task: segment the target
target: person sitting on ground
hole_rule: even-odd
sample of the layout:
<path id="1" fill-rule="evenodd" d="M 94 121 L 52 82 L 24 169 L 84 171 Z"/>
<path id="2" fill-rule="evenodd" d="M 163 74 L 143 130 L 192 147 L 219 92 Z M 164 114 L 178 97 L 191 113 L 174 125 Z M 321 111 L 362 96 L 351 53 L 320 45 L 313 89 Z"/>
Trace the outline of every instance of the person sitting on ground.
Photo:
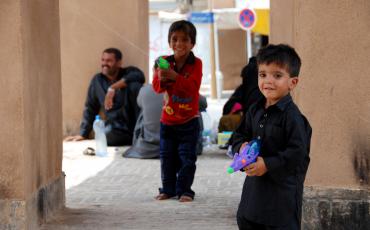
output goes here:
<path id="1" fill-rule="evenodd" d="M 133 139 L 132 146 L 128 149 L 122 154 L 123 157 L 136 158 L 159 158 L 159 145 L 160 139 L 159 135 L 160 125 L 161 107 L 163 98 L 163 94 L 156 94 L 152 88 L 152 84 L 148 84 L 142 87 L 137 98 L 137 103 L 140 109 L 140 113 L 138 118 L 136 122 Z"/>
<path id="2" fill-rule="evenodd" d="M 259 100 L 263 96 L 258 88 L 258 72 L 257 65 L 255 57 L 251 57 L 248 64 L 241 70 L 242 83 L 234 92 L 227 102 L 225 104 L 223 108 L 223 115 L 220 119 L 219 124 L 219 132 L 228 131 L 234 131 L 240 123 L 242 116 L 248 109 L 252 104 Z"/>
<path id="3" fill-rule="evenodd" d="M 103 51 L 101 61 L 102 72 L 95 75 L 92 79 L 89 86 L 81 123 L 80 128 L 80 134 L 75 136 L 69 136 L 64 139 L 66 141 L 78 141 L 88 139 L 92 130 L 92 126 L 96 115 L 99 114 L 104 118 L 107 130 L 107 145 L 112 146 L 130 145 L 132 142 L 133 133 L 136 121 L 139 113 L 139 109 L 136 102 L 136 99 L 140 89 L 145 81 L 145 77 L 142 71 L 136 67 L 131 66 L 122 69 L 122 55 L 121 51 L 115 48 L 108 48 Z M 105 102 L 107 95 L 115 94 L 114 103 L 109 109 L 105 109 L 104 101 Z M 125 87 L 119 90 L 117 90 L 109 87 L 117 81 L 123 82 Z"/>
<path id="4" fill-rule="evenodd" d="M 256 102 L 263 97 L 263 96 L 258 87 L 258 68 L 256 60 L 256 57 L 251 57 L 248 64 L 241 70 L 242 83 L 235 91 L 228 101 L 225 104 L 223 110 L 223 115 L 220 119 L 218 128 L 220 133 L 224 131 L 229 131 L 233 132 L 239 125 L 244 115 L 252 104 Z M 219 146 L 222 149 L 228 149 L 226 155 L 232 158 L 234 154 L 232 150 L 231 146 L 233 142 L 234 134 L 232 134 L 228 141 L 227 141 L 225 145 Z"/>
<path id="5" fill-rule="evenodd" d="M 200 115 L 198 119 L 199 121 L 200 128 L 199 131 L 199 135 L 196 147 L 196 153 L 197 155 L 201 155 L 203 151 L 203 138 L 204 124 L 203 117 Z M 200 94 L 199 95 L 199 114 L 203 113 L 201 112 L 206 112 L 207 106 L 208 108 L 207 98 L 204 96 Z"/>
<path id="6" fill-rule="evenodd" d="M 133 138 L 132 146 L 122 154 L 123 157 L 144 159 L 153 158 L 159 158 L 160 136 L 159 134 L 160 130 L 160 121 L 163 99 L 163 94 L 158 94 L 154 92 L 151 83 L 142 87 L 137 98 L 137 104 L 140 109 L 140 113 L 136 123 Z M 196 149 L 197 155 L 201 154 L 203 149 L 202 142 L 202 138 L 201 134 L 203 130 L 203 124 L 202 117 L 199 115 L 199 123 L 201 128 Z M 207 107 L 207 101 L 204 96 L 200 95 L 199 100 L 199 112 L 204 111 Z M 106 107 L 109 107 L 113 105 L 112 100 L 114 96 L 108 96 L 106 103 Z M 118 89 L 124 85 L 120 81 L 110 86 L 116 89 Z"/>

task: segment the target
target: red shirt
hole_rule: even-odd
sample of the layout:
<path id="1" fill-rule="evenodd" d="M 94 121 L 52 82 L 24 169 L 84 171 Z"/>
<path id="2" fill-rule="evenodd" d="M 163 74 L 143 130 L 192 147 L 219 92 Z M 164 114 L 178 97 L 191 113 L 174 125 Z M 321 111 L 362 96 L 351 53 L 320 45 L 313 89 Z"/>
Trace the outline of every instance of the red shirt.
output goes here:
<path id="1" fill-rule="evenodd" d="M 175 70 L 178 74 L 175 82 L 167 83 L 161 83 L 158 77 L 158 73 L 159 69 L 155 63 L 155 67 L 152 85 L 155 92 L 160 93 L 165 92 L 161 118 L 161 122 L 167 125 L 183 124 L 195 117 L 199 116 L 199 92 L 202 76 L 202 61 L 191 52 L 190 53 L 182 69 L 177 71 L 175 60 L 173 55 L 164 58 L 170 63 L 170 68 Z"/>

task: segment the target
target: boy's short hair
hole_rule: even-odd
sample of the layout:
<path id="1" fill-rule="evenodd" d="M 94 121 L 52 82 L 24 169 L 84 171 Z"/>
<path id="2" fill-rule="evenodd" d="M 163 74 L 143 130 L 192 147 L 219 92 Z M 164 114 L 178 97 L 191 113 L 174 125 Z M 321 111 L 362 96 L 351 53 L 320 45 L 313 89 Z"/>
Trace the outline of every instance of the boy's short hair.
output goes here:
<path id="1" fill-rule="evenodd" d="M 191 22 L 184 20 L 173 22 L 169 29 L 168 38 L 168 43 L 170 43 L 170 40 L 173 32 L 174 33 L 176 31 L 182 31 L 190 37 L 191 41 L 191 42 L 194 46 L 196 42 L 196 30 L 195 26 Z"/>
<path id="2" fill-rule="evenodd" d="M 103 53 L 107 53 L 114 54 L 116 60 L 119 61 L 122 59 L 122 54 L 120 50 L 116 48 L 108 48 L 104 50 Z"/>
<path id="3" fill-rule="evenodd" d="M 283 44 L 275 45 L 271 44 L 259 50 L 257 56 L 257 63 L 258 65 L 262 64 L 266 64 L 268 65 L 272 63 L 273 63 L 283 68 L 286 68 L 287 71 L 290 75 L 290 77 L 298 77 L 300 70 L 301 65 L 301 61 L 299 56 L 296 52 L 294 48 L 293 48 L 288 45 Z"/>

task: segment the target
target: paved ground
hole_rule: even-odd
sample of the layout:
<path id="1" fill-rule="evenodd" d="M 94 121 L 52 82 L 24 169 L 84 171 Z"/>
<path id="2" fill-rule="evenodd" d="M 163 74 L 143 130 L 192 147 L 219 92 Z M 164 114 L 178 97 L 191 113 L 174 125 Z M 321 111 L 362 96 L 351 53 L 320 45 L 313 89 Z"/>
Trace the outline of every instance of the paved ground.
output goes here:
<path id="1" fill-rule="evenodd" d="M 42 227 L 43 230 L 76 229 L 188 229 L 237 229 L 235 215 L 240 196 L 244 175 L 238 172 L 232 175 L 226 175 L 225 170 L 230 160 L 225 155 L 224 151 L 219 150 L 214 146 L 206 149 L 203 155 L 198 158 L 196 175 L 193 188 L 197 194 L 193 203 L 180 203 L 176 199 L 164 201 L 157 201 L 153 198 L 157 193 L 157 189 L 160 185 L 160 172 L 159 159 L 146 160 L 122 158 L 119 153 L 124 150 L 109 148 L 110 154 L 105 158 L 82 155 L 82 150 L 87 146 L 94 146 L 93 140 L 76 143 L 64 143 L 64 164 L 63 169 L 66 174 L 66 209 L 53 218 L 50 222 Z"/>
<path id="2" fill-rule="evenodd" d="M 105 158 L 83 155 L 82 151 L 89 146 L 94 147 L 94 141 L 85 141 L 81 142 L 72 142 L 64 143 L 64 149 L 63 170 L 66 174 L 66 208 L 45 225 L 42 226 L 42 230 L 81 229 L 95 229 L 104 230 L 117 229 L 158 230 L 169 229 L 230 230 L 237 229 L 235 217 L 244 178 L 242 172 L 231 175 L 226 174 L 226 168 L 230 161 L 226 156 L 224 150 L 218 150 L 217 146 L 208 147 L 198 159 L 197 168 L 193 189 L 196 193 L 195 200 L 191 203 L 181 203 L 176 200 L 159 201 L 153 200 L 160 186 L 160 167 L 158 159 L 146 160 L 122 158 L 120 154 L 125 148 L 109 148 L 109 156 Z M 225 101 L 210 100 L 208 111 L 212 117 L 215 126 L 220 116 L 221 106 Z"/>

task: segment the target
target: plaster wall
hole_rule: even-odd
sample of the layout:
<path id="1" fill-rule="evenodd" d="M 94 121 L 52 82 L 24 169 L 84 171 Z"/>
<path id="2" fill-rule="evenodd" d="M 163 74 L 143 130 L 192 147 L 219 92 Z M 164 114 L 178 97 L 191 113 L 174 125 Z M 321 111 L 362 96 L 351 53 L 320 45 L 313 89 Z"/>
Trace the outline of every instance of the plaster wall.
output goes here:
<path id="1" fill-rule="evenodd" d="M 3 135 L 0 139 L 1 153 L 0 170 L 0 229 L 34 229 L 56 210 L 60 209 L 64 204 L 64 177 L 61 170 L 62 160 L 62 121 L 61 98 L 60 52 L 59 15 L 59 7 L 58 0 L 41 1 L 37 0 L 5 0 L 0 2 L 0 67 L 3 75 L 0 80 L 1 92 L 0 112 Z"/>
<path id="2" fill-rule="evenodd" d="M 22 41 L 21 30 L 20 1 L 6 0 L 0 2 L 0 42 L 1 46 L 0 53 L 0 68 L 2 71 L 2 76 L 0 79 L 0 86 L 2 86 L 0 92 L 0 113 L 3 137 L 0 140 L 1 147 L 0 154 L 1 159 L 0 164 L 0 197 L 9 199 L 16 198 L 21 199 L 25 197 L 25 192 L 23 188 L 25 182 L 24 177 L 25 173 L 23 155 L 24 145 L 23 141 L 24 135 L 24 130 L 23 121 L 24 115 L 23 106 L 24 102 L 23 93 L 23 72 L 24 74 L 22 62 L 23 55 L 21 47 Z"/>
<path id="3" fill-rule="evenodd" d="M 242 80 L 240 76 L 241 71 L 243 67 L 247 64 L 246 43 L 246 31 L 239 29 L 227 29 L 218 31 L 219 51 L 219 61 L 220 69 L 223 75 L 223 90 L 233 90 L 237 88 L 241 84 Z"/>
<path id="4" fill-rule="evenodd" d="M 233 0 L 213 0 L 213 7 L 214 9 L 225 8 L 231 8 L 235 7 L 235 1 Z"/>
<path id="5" fill-rule="evenodd" d="M 370 181 L 370 82 L 368 75 L 370 71 L 369 59 L 370 49 L 370 2 L 366 0 L 361 0 L 353 2 L 348 0 L 328 1 L 313 0 L 309 1 L 297 0 L 299 1 L 286 0 L 282 1 L 271 1 L 271 43 L 287 43 L 293 45 L 300 55 L 303 63 L 301 71 L 299 84 L 293 95 L 302 112 L 308 117 L 313 128 L 313 135 L 311 145 L 311 163 L 306 181 L 306 185 L 318 185 L 338 187 L 369 187 Z"/>
<path id="6" fill-rule="evenodd" d="M 97 0 L 60 0 L 61 52 L 62 68 L 63 130 L 63 134 L 75 134 L 79 133 L 79 126 L 89 83 L 93 75 L 100 71 L 100 60 L 102 51 L 106 48 L 111 47 L 119 48 L 123 54 L 123 66 L 134 65 L 140 68 L 148 79 L 149 44 L 148 25 L 148 0 L 111 0 L 108 2 Z"/>
<path id="7" fill-rule="evenodd" d="M 22 23 L 21 33 L 23 34 L 22 44 L 23 56 L 23 80 L 24 88 L 23 92 L 24 104 L 24 151 L 25 170 L 26 175 L 25 188 L 27 193 L 34 191 L 41 186 L 61 176 L 62 156 L 62 144 L 61 140 L 62 136 L 61 84 L 60 63 L 60 44 L 59 21 L 59 7 L 58 0 L 45 1 L 33 0 L 23 0 L 21 4 L 22 13 L 21 17 Z"/>
<path id="8" fill-rule="evenodd" d="M 0 190 L 1 198 L 11 198 L 23 199 L 27 198 L 40 187 L 46 184 L 60 176 L 62 160 L 61 125 L 62 120 L 61 111 L 59 27 L 58 0 L 47 1 L 29 0 L 13 1 L 7 0 L 0 3 L 1 14 L 0 39 L 1 48 L 0 67 L 3 73 L 0 84 L 2 88 L 0 95 L 2 102 L 0 106 L 0 115 L 2 119 L 2 129 L 4 134 L 0 141 L 2 159 L 0 163 Z"/>

